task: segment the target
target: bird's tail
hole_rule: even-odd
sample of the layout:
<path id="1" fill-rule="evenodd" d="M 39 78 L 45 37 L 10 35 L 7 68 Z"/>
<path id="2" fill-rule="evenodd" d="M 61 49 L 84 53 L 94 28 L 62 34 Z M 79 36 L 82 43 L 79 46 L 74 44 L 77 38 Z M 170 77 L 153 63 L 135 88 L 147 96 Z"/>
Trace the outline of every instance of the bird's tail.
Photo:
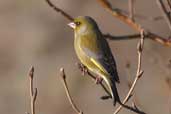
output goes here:
<path id="1" fill-rule="evenodd" d="M 121 103 L 120 98 L 117 90 L 115 82 L 113 83 L 112 83 L 111 87 L 114 101 L 113 102 L 114 107 L 115 106 L 117 101 L 120 105 Z"/>
<path id="2" fill-rule="evenodd" d="M 121 103 L 120 99 L 116 86 L 115 81 L 110 79 L 109 77 L 104 76 L 103 78 L 107 85 L 109 89 L 113 99 L 114 100 L 113 104 L 115 107 L 116 103 L 117 101 L 120 105 Z"/>

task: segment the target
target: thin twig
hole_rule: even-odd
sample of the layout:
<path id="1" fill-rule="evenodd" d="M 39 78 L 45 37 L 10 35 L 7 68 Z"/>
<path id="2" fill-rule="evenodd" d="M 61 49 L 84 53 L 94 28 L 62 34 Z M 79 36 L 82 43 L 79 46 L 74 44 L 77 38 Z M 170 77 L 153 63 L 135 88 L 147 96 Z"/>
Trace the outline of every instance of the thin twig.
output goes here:
<path id="1" fill-rule="evenodd" d="M 135 110 L 137 110 L 142 113 L 139 113 L 142 114 L 144 113 L 145 114 L 144 111 L 143 113 L 134 101 L 133 104 L 132 104 Z"/>
<path id="2" fill-rule="evenodd" d="M 114 114 L 117 114 L 122 108 L 125 103 L 127 102 L 135 87 L 137 83 L 138 79 L 140 79 L 141 75 L 142 77 L 143 71 L 141 69 L 142 58 L 142 54 L 144 42 L 144 30 L 141 30 L 141 37 L 140 42 L 139 42 L 137 47 L 138 49 L 137 48 L 138 52 L 138 60 L 137 71 L 136 76 L 132 85 L 128 93 L 127 94 L 127 95 L 123 101 L 122 103 L 123 105 L 121 105 L 115 110 Z"/>
<path id="3" fill-rule="evenodd" d="M 113 40 L 130 40 L 139 38 L 142 36 L 139 34 L 125 35 L 121 36 L 114 36 L 110 34 L 103 34 L 103 35 L 106 39 Z M 153 37 L 155 35 L 151 33 L 150 34 L 147 30 L 145 35 L 145 32 L 144 35 L 146 39 L 150 37 Z M 159 38 L 158 41 L 158 42 L 162 42 Z M 163 40 L 167 40 L 165 39 L 163 38 Z M 158 35 L 158 37 L 159 37 L 159 36 Z"/>
<path id="4" fill-rule="evenodd" d="M 167 11 L 167 10 L 162 0 L 156 0 L 157 4 L 161 11 L 164 18 L 165 18 L 166 22 L 167 23 L 170 30 L 171 30 L 171 18 L 168 12 Z"/>
<path id="5" fill-rule="evenodd" d="M 139 25 L 135 23 L 129 18 L 125 15 L 124 16 L 124 12 L 122 10 L 116 9 L 113 11 L 111 6 L 109 2 L 106 0 L 99 0 L 100 4 L 101 2 L 104 8 L 105 7 L 109 11 L 115 16 L 132 27 L 133 28 L 138 31 L 140 31 L 139 26 Z M 159 36 L 153 33 L 149 32 L 149 38 L 153 40 L 166 46 L 171 46 L 171 41 L 161 37 L 162 36 Z M 50 0 L 46 0 L 46 1 L 50 7 L 52 7 L 56 12 L 61 13 L 62 17 L 63 16 L 70 21 L 73 21 L 73 17 L 61 9 L 55 6 Z M 135 13 L 135 17 L 142 19 L 158 20 L 162 18 L 160 17 L 150 18 L 146 18 L 148 17 L 137 15 L 137 17 Z"/>
<path id="6" fill-rule="evenodd" d="M 122 36 L 114 36 L 110 34 L 103 34 L 103 35 L 106 39 L 113 40 L 127 40 L 136 39 L 140 37 L 140 34 L 124 35 Z"/>
<path id="7" fill-rule="evenodd" d="M 167 0 L 167 6 L 170 13 L 171 13 L 171 0 Z"/>
<path id="8" fill-rule="evenodd" d="M 139 20 L 147 20 L 147 21 L 159 21 L 159 20 L 163 20 L 163 17 L 162 16 L 155 16 L 155 17 L 153 17 L 152 16 L 150 17 L 150 16 L 146 16 L 141 14 L 137 14 L 137 13 L 135 13 L 135 10 L 133 14 L 134 17 L 134 19 L 139 19 Z M 120 8 L 119 10 L 117 9 L 119 11 L 123 14 L 127 16 L 129 16 L 130 19 L 130 13 L 129 13 L 130 11 L 127 11 L 127 10 L 121 10 Z M 116 9 L 115 9 L 116 10 Z"/>
<path id="9" fill-rule="evenodd" d="M 51 7 L 57 12 L 61 13 L 61 15 L 62 15 L 67 19 L 71 21 L 73 21 L 73 17 L 65 12 L 61 9 L 55 6 L 50 0 L 46 0 L 46 1 L 50 7 Z"/>
<path id="10" fill-rule="evenodd" d="M 65 89 L 65 91 L 67 95 L 67 97 L 74 111 L 78 114 L 83 114 L 83 113 L 77 106 L 74 102 L 74 101 L 70 94 L 66 80 L 66 75 L 63 67 L 62 69 L 61 67 L 60 71 L 61 75 L 61 79 L 63 83 L 63 85 Z"/>
<path id="11" fill-rule="evenodd" d="M 135 21 L 134 16 L 134 0 L 129 0 L 128 3 L 129 1 L 128 5 L 129 9 L 129 16 L 131 20 L 132 18 L 132 21 Z"/>
<path id="12" fill-rule="evenodd" d="M 134 29 L 139 32 L 141 32 L 141 26 L 137 23 L 136 23 L 133 21 L 127 16 L 122 13 L 120 9 L 114 8 L 112 6 L 107 0 L 97 0 L 101 5 L 103 7 L 115 17 L 122 21 Z M 165 39 L 149 31 L 148 32 L 146 31 L 144 32 L 148 33 L 148 37 L 153 40 L 159 43 L 164 45 L 165 46 L 171 46 L 171 40 L 167 39 Z"/>
<path id="13" fill-rule="evenodd" d="M 34 76 L 34 67 L 32 66 L 29 72 L 30 86 L 30 91 L 31 105 L 31 114 L 35 114 L 35 106 L 37 95 L 37 88 L 34 88 L 33 80 Z"/>
<path id="14" fill-rule="evenodd" d="M 161 16 L 152 17 L 148 16 L 140 15 L 135 13 L 134 16 L 135 19 L 143 20 L 152 21 L 156 21 L 163 20 L 163 17 Z"/>

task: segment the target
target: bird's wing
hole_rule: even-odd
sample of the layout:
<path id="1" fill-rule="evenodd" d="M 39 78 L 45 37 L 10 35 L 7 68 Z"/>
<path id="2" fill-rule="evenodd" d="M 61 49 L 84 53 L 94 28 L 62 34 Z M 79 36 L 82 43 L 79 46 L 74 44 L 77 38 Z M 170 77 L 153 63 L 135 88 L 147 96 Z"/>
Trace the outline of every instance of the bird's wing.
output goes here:
<path id="1" fill-rule="evenodd" d="M 86 55 L 88 55 L 90 59 L 97 67 L 99 69 L 103 72 L 109 74 L 111 76 L 111 80 L 115 81 L 119 83 L 119 78 L 117 73 L 116 64 L 113 57 L 109 47 L 108 48 L 108 44 L 105 44 L 100 46 L 101 48 L 103 45 L 105 48 L 105 50 L 101 50 L 103 49 L 99 48 L 99 50 L 95 52 L 96 51 L 91 50 L 90 48 L 82 47 L 83 50 Z M 105 45 L 107 45 L 107 49 L 105 46 Z"/>
<path id="2" fill-rule="evenodd" d="M 113 79 L 114 77 L 115 81 L 119 83 L 120 81 L 119 80 L 119 76 L 118 75 L 116 63 L 113 55 L 112 54 L 111 50 L 106 40 L 107 39 L 105 39 L 101 37 L 100 42 L 101 49 L 103 49 L 103 56 L 105 57 L 102 58 L 105 63 L 104 62 L 105 66 L 103 66 L 109 70 L 107 70 L 108 72 L 112 77 Z"/>

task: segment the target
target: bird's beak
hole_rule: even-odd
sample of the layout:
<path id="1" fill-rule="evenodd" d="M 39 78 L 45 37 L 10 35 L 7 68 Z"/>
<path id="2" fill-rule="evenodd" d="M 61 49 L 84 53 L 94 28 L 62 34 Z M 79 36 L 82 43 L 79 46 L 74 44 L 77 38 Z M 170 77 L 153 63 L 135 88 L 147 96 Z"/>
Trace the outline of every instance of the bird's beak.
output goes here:
<path id="1" fill-rule="evenodd" d="M 68 26 L 74 29 L 76 28 L 76 24 L 73 22 L 72 22 L 68 24 Z"/>

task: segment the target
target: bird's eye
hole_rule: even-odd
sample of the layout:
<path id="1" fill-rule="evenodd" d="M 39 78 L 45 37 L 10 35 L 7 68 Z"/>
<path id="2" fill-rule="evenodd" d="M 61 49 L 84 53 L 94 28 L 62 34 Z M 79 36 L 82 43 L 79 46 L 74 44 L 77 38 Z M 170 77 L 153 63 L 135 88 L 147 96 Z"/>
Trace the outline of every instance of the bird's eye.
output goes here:
<path id="1" fill-rule="evenodd" d="M 79 26 L 81 23 L 82 22 L 75 22 L 76 26 Z"/>

